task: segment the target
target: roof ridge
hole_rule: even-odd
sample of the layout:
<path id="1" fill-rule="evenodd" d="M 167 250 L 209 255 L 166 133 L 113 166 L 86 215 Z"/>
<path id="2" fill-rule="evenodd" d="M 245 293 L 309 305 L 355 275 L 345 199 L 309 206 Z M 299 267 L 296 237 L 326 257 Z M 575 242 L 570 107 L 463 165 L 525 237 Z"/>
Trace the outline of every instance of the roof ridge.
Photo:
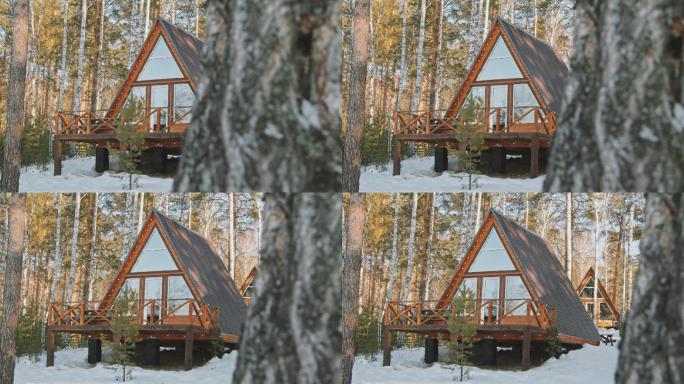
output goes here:
<path id="1" fill-rule="evenodd" d="M 172 28 L 175 30 L 179 31 L 188 36 L 202 43 L 204 43 L 205 42 L 194 35 L 186 31 L 186 30 L 179 26 L 170 22 L 163 18 L 159 17 L 157 17 L 157 21 L 158 21 L 163 24 L 164 24 L 168 27 Z"/>
<path id="2" fill-rule="evenodd" d="M 497 20 L 502 22 L 503 23 L 508 25 L 517 31 L 519 31 L 525 34 L 529 37 L 547 46 L 553 50 L 555 52 L 556 48 L 549 43 L 537 37 L 523 29 L 510 22 L 506 20 L 502 17 L 501 16 L 497 16 Z"/>

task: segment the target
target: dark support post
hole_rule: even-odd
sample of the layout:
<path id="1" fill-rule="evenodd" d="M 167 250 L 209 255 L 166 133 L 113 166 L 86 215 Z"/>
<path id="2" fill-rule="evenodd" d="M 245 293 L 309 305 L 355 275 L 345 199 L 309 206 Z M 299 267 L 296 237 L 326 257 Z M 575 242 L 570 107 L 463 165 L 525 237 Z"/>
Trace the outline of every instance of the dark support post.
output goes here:
<path id="1" fill-rule="evenodd" d="M 54 366 L 54 355 L 55 337 L 55 333 L 52 331 L 48 331 L 47 334 L 47 345 L 46 347 L 47 351 L 46 366 L 49 367 Z"/>
<path id="2" fill-rule="evenodd" d="M 425 356 L 424 360 L 426 364 L 431 364 L 438 361 L 438 339 L 433 337 L 425 337 Z"/>
<path id="3" fill-rule="evenodd" d="M 531 160 L 530 169 L 530 178 L 536 178 L 539 174 L 539 140 L 537 136 L 538 135 L 534 135 L 531 140 L 530 151 L 531 151 L 530 162 Z"/>
<path id="4" fill-rule="evenodd" d="M 528 370 L 530 365 L 530 351 L 531 343 L 530 328 L 526 326 L 524 329 L 522 347 L 522 370 Z"/>
<path id="5" fill-rule="evenodd" d="M 401 161 L 401 142 L 398 140 L 393 138 L 392 141 L 392 147 L 393 169 L 393 176 L 395 176 L 400 175 Z"/>
<path id="6" fill-rule="evenodd" d="M 506 173 L 506 149 L 503 147 L 494 147 L 489 150 L 491 151 L 490 156 L 492 171 L 496 173 Z"/>
<path id="7" fill-rule="evenodd" d="M 160 365 L 160 344 L 159 339 L 149 339 L 148 341 L 149 363 L 153 365 Z"/>
<path id="8" fill-rule="evenodd" d="M 185 337 L 185 351 L 184 369 L 187 371 L 192 369 L 193 357 L 193 330 L 187 329 Z"/>
<path id="9" fill-rule="evenodd" d="M 482 339 L 482 340 L 473 344 L 473 354 L 474 360 L 478 363 L 491 366 L 496 365 L 496 359 L 497 345 L 496 340 L 492 339 Z"/>
<path id="10" fill-rule="evenodd" d="M 391 359 L 392 335 L 391 331 L 387 330 L 385 330 L 383 340 L 383 366 L 389 366 L 391 363 Z"/>
<path id="11" fill-rule="evenodd" d="M 109 170 L 109 152 L 107 147 L 96 147 L 96 158 L 95 171 L 98 173 L 102 173 Z"/>
<path id="12" fill-rule="evenodd" d="M 61 175 L 62 171 L 62 146 L 63 144 L 61 140 L 59 140 L 55 139 L 53 144 L 54 146 L 53 150 L 54 166 L 54 176 L 58 176 Z"/>
<path id="13" fill-rule="evenodd" d="M 88 364 L 95 364 L 101 361 L 101 339 L 90 338 L 88 341 Z"/>
<path id="14" fill-rule="evenodd" d="M 440 173 L 448 169 L 448 152 L 446 147 L 434 146 L 434 168 L 435 172 Z"/>

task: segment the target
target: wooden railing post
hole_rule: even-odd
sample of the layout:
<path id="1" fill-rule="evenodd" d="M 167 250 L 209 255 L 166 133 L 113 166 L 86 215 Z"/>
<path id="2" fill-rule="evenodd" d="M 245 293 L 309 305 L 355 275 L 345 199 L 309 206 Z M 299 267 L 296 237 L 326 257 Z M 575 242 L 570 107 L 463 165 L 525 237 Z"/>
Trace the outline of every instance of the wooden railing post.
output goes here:
<path id="1" fill-rule="evenodd" d="M 85 320 L 84 316 L 85 312 L 85 303 L 81 301 L 80 306 L 79 323 L 80 325 L 84 325 L 85 324 Z"/>

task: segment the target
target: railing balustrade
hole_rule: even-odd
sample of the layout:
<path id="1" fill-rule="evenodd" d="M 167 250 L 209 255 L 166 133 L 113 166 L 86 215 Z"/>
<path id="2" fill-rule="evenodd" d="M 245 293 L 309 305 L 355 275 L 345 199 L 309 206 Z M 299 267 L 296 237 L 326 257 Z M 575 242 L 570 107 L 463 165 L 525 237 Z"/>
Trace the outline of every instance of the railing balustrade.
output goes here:
<path id="1" fill-rule="evenodd" d="M 108 111 L 104 110 L 92 111 L 78 111 L 58 112 L 55 118 L 54 135 L 89 135 L 113 133 L 120 127 L 126 124 L 134 125 L 137 132 L 154 133 L 162 133 L 173 132 L 175 128 L 179 128 L 187 125 L 186 119 L 190 114 L 191 107 L 176 106 L 175 111 L 185 111 L 184 113 L 172 115 L 172 107 L 144 108 L 134 110 L 133 120 L 125 121 L 121 113 L 113 116 L 108 116 Z"/>

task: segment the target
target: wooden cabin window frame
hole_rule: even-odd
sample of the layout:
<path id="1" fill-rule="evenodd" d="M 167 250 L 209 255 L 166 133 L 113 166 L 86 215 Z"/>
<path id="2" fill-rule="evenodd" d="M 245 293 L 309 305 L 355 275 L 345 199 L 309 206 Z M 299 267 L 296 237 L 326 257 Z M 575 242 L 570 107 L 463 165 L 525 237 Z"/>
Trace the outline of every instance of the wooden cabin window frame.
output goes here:
<path id="1" fill-rule="evenodd" d="M 482 81 L 474 81 L 471 83 L 461 108 L 464 106 L 473 87 L 483 87 L 485 97 L 483 109 L 485 110 L 483 116 L 488 115 L 494 108 L 491 107 L 491 88 L 494 86 L 507 86 L 506 125 L 502 129 L 507 129 L 514 121 L 514 90 L 514 85 L 524 84 L 528 86 L 537 104 L 537 108 L 541 105 L 537 97 L 532 89 L 532 85 L 530 80 L 526 78 L 520 79 L 506 79 Z M 487 130 L 488 132 L 492 130 L 492 124 L 487 120 Z"/>
<path id="2" fill-rule="evenodd" d="M 181 271 L 159 271 L 157 272 L 132 272 L 125 275 L 124 280 L 123 287 L 128 279 L 138 279 L 138 317 L 144 324 L 146 320 L 144 311 L 140 311 L 146 300 L 146 279 L 161 278 L 162 284 L 162 296 L 160 304 L 160 311 L 159 316 L 162 317 L 166 316 L 168 312 L 168 277 L 182 277 L 192 296 L 193 300 L 197 301 L 188 283 L 184 273 Z M 186 316 L 190 314 L 181 312 L 173 313 L 173 316 Z M 159 318 L 156 313 L 154 318 Z M 117 293 L 117 298 L 119 293 Z"/>
<path id="3" fill-rule="evenodd" d="M 152 109 L 152 86 L 167 86 L 167 92 L 168 90 L 166 113 L 167 111 L 167 123 L 164 129 L 167 129 L 176 123 L 175 114 L 175 87 L 179 84 L 187 84 L 192 91 L 192 85 L 189 79 L 185 78 L 181 79 L 169 79 L 163 80 L 137 81 L 133 82 L 130 88 L 129 93 L 126 98 L 127 100 L 134 87 L 144 87 L 146 96 L 145 99 L 145 115 L 149 114 Z M 145 119 L 145 129 L 149 129 L 154 126 L 152 124 L 152 117 Z M 182 122 L 177 125 L 187 125 L 190 123 L 182 123 Z M 193 90 L 194 97 L 196 97 L 196 95 Z"/>
<path id="4" fill-rule="evenodd" d="M 497 306 L 497 321 L 501 318 L 503 308 L 504 314 L 506 310 L 506 278 L 508 277 L 515 276 L 520 278 L 527 291 L 529 297 L 525 300 L 533 300 L 532 296 L 529 289 L 525 283 L 523 273 L 518 270 L 514 271 L 504 271 L 482 272 L 469 272 L 464 274 L 457 290 L 457 293 L 464 283 L 465 279 L 472 278 L 476 279 L 476 292 L 474 292 L 475 296 L 476 308 L 480 308 L 484 300 L 482 297 L 483 279 L 495 277 L 499 279 L 499 294 Z M 519 315 L 512 314 L 508 316 L 521 316 Z"/>

